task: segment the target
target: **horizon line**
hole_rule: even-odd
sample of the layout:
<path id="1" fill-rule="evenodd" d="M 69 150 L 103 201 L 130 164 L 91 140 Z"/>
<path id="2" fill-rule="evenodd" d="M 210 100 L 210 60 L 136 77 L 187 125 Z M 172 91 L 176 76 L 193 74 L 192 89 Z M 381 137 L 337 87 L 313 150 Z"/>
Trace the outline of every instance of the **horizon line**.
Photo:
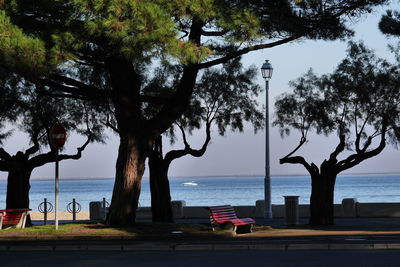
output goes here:
<path id="1" fill-rule="evenodd" d="M 263 177 L 265 174 L 223 174 L 221 175 L 217 174 L 212 175 L 176 175 L 168 176 L 172 179 L 177 178 L 190 178 L 199 177 L 203 178 L 208 177 Z M 339 174 L 338 176 L 362 175 L 395 175 L 400 174 L 400 170 L 396 172 L 355 172 Z M 60 177 L 60 179 L 112 179 L 115 177 Z M 290 173 L 286 174 L 271 174 L 271 176 L 279 177 L 288 176 L 309 176 L 309 174 L 303 173 Z M 31 180 L 47 180 L 54 179 L 54 177 L 32 177 Z M 7 177 L 0 177 L 0 180 L 7 180 Z M 149 179 L 149 176 L 143 176 L 142 179 Z"/>

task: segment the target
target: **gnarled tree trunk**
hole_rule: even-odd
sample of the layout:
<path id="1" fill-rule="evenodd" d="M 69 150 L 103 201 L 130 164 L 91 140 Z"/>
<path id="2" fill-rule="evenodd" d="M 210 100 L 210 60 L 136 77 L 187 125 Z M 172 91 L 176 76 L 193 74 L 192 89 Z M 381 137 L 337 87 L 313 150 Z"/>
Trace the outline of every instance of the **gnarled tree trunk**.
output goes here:
<path id="1" fill-rule="evenodd" d="M 29 163 L 28 156 L 21 152 L 17 152 L 15 156 L 9 156 L 7 163 L 8 178 L 7 179 L 7 187 L 6 208 L 10 209 L 29 208 L 29 199 L 30 181 L 30 177 L 33 169 Z"/>
<path id="2" fill-rule="evenodd" d="M 320 174 L 316 174 L 311 176 L 312 186 L 312 190 L 310 200 L 310 219 L 309 223 L 312 225 L 330 225 L 334 224 L 334 189 L 336 177 L 336 174 L 328 173 L 322 173 Z"/>
<path id="3" fill-rule="evenodd" d="M 32 169 L 23 165 L 19 165 L 9 171 L 7 179 L 7 186 L 6 209 L 12 209 L 29 208 L 29 200 L 30 182 L 30 178 Z"/>
<path id="4" fill-rule="evenodd" d="M 135 223 L 136 215 L 136 209 L 138 204 L 141 188 L 141 182 L 145 167 L 145 161 L 147 154 L 147 150 L 146 143 L 143 142 L 143 139 L 133 136 L 126 135 L 120 139 L 120 143 L 116 167 L 116 174 L 110 210 L 107 220 L 108 224 L 113 225 L 131 225 Z"/>
<path id="5" fill-rule="evenodd" d="M 151 200 L 152 218 L 153 222 L 174 222 L 172 210 L 170 191 L 168 176 L 168 167 L 169 167 L 163 158 L 162 152 L 161 135 L 155 143 L 154 148 L 149 156 L 150 185 L 151 196 Z"/>
<path id="6" fill-rule="evenodd" d="M 7 191 L 6 200 L 6 209 L 17 209 L 30 208 L 29 192 L 31 187 L 30 184 L 30 179 L 33 168 L 30 165 L 28 161 L 28 157 L 21 152 L 19 152 L 14 156 L 10 157 L 8 163 Z M 26 223 L 27 227 L 31 225 L 31 220 L 29 214 Z"/>

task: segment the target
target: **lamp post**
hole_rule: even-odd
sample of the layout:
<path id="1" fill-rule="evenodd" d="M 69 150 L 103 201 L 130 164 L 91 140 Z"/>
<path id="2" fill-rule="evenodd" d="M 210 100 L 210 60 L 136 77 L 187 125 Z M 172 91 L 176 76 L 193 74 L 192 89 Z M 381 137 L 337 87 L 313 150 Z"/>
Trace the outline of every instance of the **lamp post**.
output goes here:
<path id="1" fill-rule="evenodd" d="M 269 91 L 269 80 L 271 79 L 273 70 L 272 66 L 267 59 L 266 62 L 262 65 L 261 70 L 262 76 L 265 80 L 266 94 L 266 107 L 265 130 L 265 136 L 266 140 L 265 153 L 265 167 L 264 190 L 264 197 L 265 202 L 264 218 L 272 219 L 271 191 L 270 163 L 269 146 L 269 97 L 268 99 Z"/>

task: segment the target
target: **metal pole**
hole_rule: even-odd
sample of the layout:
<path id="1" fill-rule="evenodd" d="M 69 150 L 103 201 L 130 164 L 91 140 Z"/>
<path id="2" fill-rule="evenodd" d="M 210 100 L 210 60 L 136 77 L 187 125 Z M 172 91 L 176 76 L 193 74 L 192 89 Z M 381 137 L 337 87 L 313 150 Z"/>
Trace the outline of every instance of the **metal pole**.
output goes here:
<path id="1" fill-rule="evenodd" d="M 76 203 L 75 198 L 73 198 L 72 207 L 73 221 L 74 223 L 76 220 Z"/>
<path id="2" fill-rule="evenodd" d="M 44 225 L 47 225 L 47 198 L 44 198 Z"/>
<path id="3" fill-rule="evenodd" d="M 265 207 L 264 216 L 265 218 L 272 219 L 272 215 L 271 194 L 271 186 L 270 167 L 270 163 L 269 142 L 269 88 L 269 81 L 270 80 L 266 79 L 266 111 L 265 132 L 266 143 L 265 150 L 265 169 L 264 190 Z"/>
<path id="4" fill-rule="evenodd" d="M 102 206 L 103 210 L 103 220 L 106 220 L 107 215 L 106 206 L 106 198 L 103 198 Z"/>
<path id="5" fill-rule="evenodd" d="M 58 203 L 59 185 L 59 152 L 57 148 L 55 156 L 56 161 L 55 159 L 55 229 L 58 230 L 58 218 L 57 214 L 58 208 Z"/>

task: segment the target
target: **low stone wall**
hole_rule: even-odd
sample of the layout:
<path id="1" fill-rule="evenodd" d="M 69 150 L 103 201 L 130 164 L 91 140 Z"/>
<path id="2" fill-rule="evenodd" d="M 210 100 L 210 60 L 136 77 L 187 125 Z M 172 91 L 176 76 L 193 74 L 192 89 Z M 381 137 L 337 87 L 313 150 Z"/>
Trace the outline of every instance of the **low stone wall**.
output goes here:
<path id="1" fill-rule="evenodd" d="M 356 203 L 356 212 L 357 216 L 355 217 L 400 217 L 400 203 Z"/>
<path id="2" fill-rule="evenodd" d="M 357 202 L 357 199 L 351 198 L 343 199 L 341 204 L 334 204 L 334 211 L 335 217 L 345 217 L 349 218 L 362 217 L 400 217 L 400 203 L 361 203 Z M 185 201 L 173 201 L 172 204 L 174 217 L 178 219 L 190 218 L 197 219 L 209 218 L 207 207 L 205 206 L 186 206 Z M 257 200 L 254 206 L 234 206 L 237 216 L 242 217 L 263 218 L 264 210 L 264 200 Z M 272 205 L 273 217 L 276 218 L 283 218 L 285 214 L 285 205 Z M 151 207 L 143 207 L 138 210 L 137 218 L 151 218 Z M 299 217 L 305 218 L 309 217 L 309 205 L 300 204 L 299 207 Z"/>
<path id="3" fill-rule="evenodd" d="M 348 218 L 365 217 L 400 217 L 400 203 L 360 203 L 353 198 L 342 199 L 342 204 L 334 204 L 334 211 L 335 217 L 344 217 Z M 204 219 L 209 218 L 208 211 L 206 206 L 186 206 L 186 202 L 181 200 L 176 201 L 172 201 L 172 206 L 175 219 Z M 264 218 L 264 200 L 257 200 L 254 206 L 236 206 L 234 207 L 238 216 L 241 217 Z M 101 219 L 104 215 L 104 211 L 102 208 L 101 202 L 91 204 L 90 215 L 91 220 Z M 273 218 L 283 218 L 285 215 L 285 205 L 272 205 Z M 151 207 L 139 207 L 137 214 L 137 218 L 142 219 L 147 219 L 151 218 Z M 306 218 L 310 216 L 309 211 L 309 205 L 302 204 L 298 206 L 299 210 L 299 217 Z"/>

